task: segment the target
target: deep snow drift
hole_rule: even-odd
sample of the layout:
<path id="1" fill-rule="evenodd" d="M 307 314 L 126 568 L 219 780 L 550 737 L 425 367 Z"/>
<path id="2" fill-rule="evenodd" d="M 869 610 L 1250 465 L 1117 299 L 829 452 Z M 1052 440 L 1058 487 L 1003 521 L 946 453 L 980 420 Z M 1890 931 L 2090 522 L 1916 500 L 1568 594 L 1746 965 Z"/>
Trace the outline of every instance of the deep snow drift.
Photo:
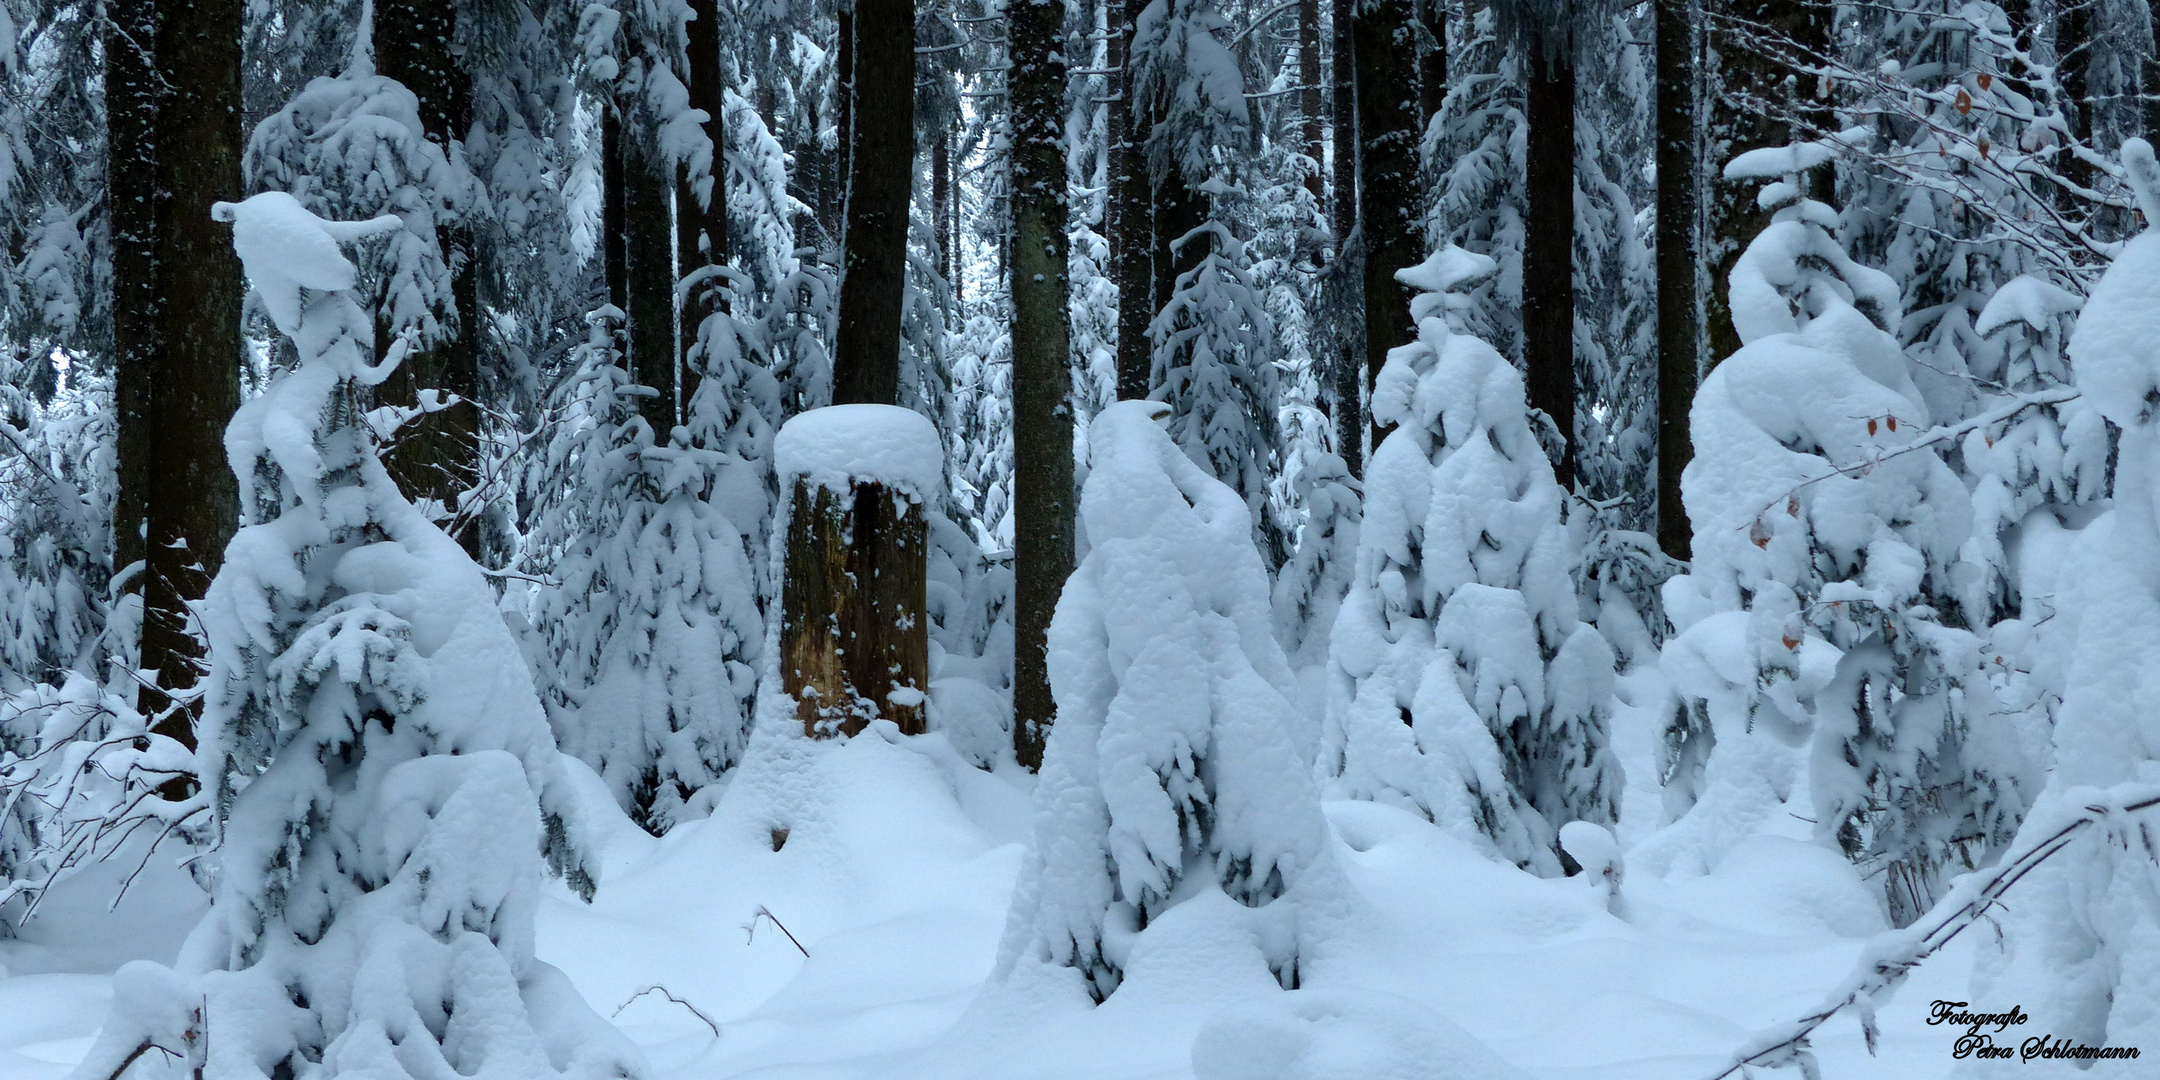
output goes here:
<path id="1" fill-rule="evenodd" d="M 1757 1028 L 1799 1015 L 1850 969 L 1867 936 L 1883 927 L 1879 900 L 1836 854 L 1805 843 L 1807 825 L 1741 846 L 1708 875 L 1670 883 L 1646 873 L 1624 876 L 1616 918 L 1584 878 L 1542 879 L 1497 862 L 1407 811 L 1350 800 L 1326 803 L 1331 853 L 1347 880 L 1351 916 L 1334 936 L 1311 947 L 1302 989 L 1288 992 L 1204 904 L 1182 904 L 1133 944 L 1124 982 L 1107 1004 L 980 992 L 992 970 L 1029 823 L 1029 778 L 974 769 L 938 735 L 903 739 L 882 723 L 851 742 L 812 744 L 792 734 L 760 735 L 711 815 L 653 841 L 620 815 L 596 778 L 580 797 L 608 819 L 596 899 L 588 906 L 554 883 L 541 898 L 537 951 L 643 1048 L 656 1076 L 674 1078 L 1034 1077 L 1079 1080 L 1418 1077 L 1686 1080 L 1707 1074 Z M 0 943 L 0 1078 L 56 1080 L 87 1051 L 119 962 L 140 956 L 168 962 L 204 908 L 201 894 L 163 853 L 110 915 L 103 904 L 124 864 L 96 868 L 67 883 L 20 940 Z M 1871 1060 L 1851 1019 L 1833 1020 L 1816 1039 L 1827 1077 L 1929 1080 L 1949 1073 L 1952 1031 L 1924 1024 L 1930 999 L 1962 997 L 1970 963 L 1964 940 L 1920 969 L 1892 1001 L 1878 1004 L 1885 1042 Z M 1625 808 L 1654 808 L 1653 719 L 1666 691 L 1653 673 L 1625 677 L 1616 719 L 1614 746 L 1630 773 L 1620 835 L 1635 836 Z"/>

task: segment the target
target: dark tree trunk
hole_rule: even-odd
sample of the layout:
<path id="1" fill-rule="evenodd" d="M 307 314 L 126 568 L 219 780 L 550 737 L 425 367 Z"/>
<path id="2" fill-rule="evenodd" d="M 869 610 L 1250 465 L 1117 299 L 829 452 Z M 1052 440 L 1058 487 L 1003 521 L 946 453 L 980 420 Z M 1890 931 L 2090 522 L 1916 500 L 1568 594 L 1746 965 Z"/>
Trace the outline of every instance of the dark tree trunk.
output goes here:
<path id="1" fill-rule="evenodd" d="M 1689 417 L 1701 362 L 1701 323 L 1698 250 L 1701 180 L 1698 172 L 1696 118 L 1697 98 L 1694 0 L 1656 0 L 1656 254 L 1659 372 L 1657 510 L 1657 537 L 1664 553 L 1683 562 L 1691 557 L 1691 531 L 1681 499 L 1680 477 L 1692 454 Z"/>
<path id="2" fill-rule="evenodd" d="M 1542 58 L 1532 46 L 1526 90 L 1526 133 L 1525 222 L 1522 270 L 1523 347 L 1528 403 L 1551 419 L 1564 442 L 1554 463 L 1556 478 L 1563 487 L 1573 487 L 1576 452 L 1572 258 L 1574 242 L 1573 190 L 1575 64 L 1565 46 Z"/>
<path id="3" fill-rule="evenodd" d="M 706 112 L 701 127 L 711 146 L 711 162 L 705 192 L 701 195 L 685 167 L 679 167 L 676 202 L 678 272 L 685 276 L 702 267 L 726 265 L 728 237 L 724 116 L 725 90 L 721 54 L 719 0 L 689 0 L 694 19 L 687 25 L 687 85 L 690 107 Z M 718 281 L 709 280 L 684 298 L 678 330 L 682 411 L 686 417 L 701 374 L 689 361 L 689 351 L 697 340 L 699 326 L 707 315 L 726 307 L 726 294 Z"/>
<path id="4" fill-rule="evenodd" d="M 1363 299 L 1366 383 L 1374 383 L 1391 348 L 1409 343 L 1416 335 L 1407 307 L 1413 291 L 1396 280 L 1396 272 L 1421 263 L 1423 250 L 1417 160 L 1418 131 L 1414 15 L 1411 0 L 1362 0 L 1353 18 L 1357 120 L 1358 178 L 1357 221 L 1363 244 Z M 1372 432 L 1377 447 L 1381 432 Z"/>
<path id="5" fill-rule="evenodd" d="M 874 716 L 890 719 L 906 734 L 923 734 L 928 674 L 926 581 L 927 521 L 922 504 L 880 484 L 857 480 L 847 496 L 797 477 L 788 522 L 783 576 L 780 657 L 783 691 L 797 702 L 797 714 L 810 738 L 858 734 Z M 899 626 L 914 627 L 913 632 L 892 632 Z"/>
<path id="6" fill-rule="evenodd" d="M 1360 379 L 1363 371 L 1362 274 L 1354 262 L 1344 260 L 1355 224 L 1357 205 L 1357 130 L 1353 0 L 1330 0 L 1330 99 L 1331 117 L 1330 220 L 1338 257 L 1330 272 L 1341 302 L 1336 312 L 1337 322 L 1327 337 L 1331 350 L 1334 425 L 1338 452 L 1353 475 L 1362 476 L 1363 446 L 1367 433 Z"/>
<path id="7" fill-rule="evenodd" d="M 676 333 L 674 243 L 671 227 L 671 183 L 655 140 L 656 132 L 640 127 L 624 135 L 623 196 L 625 239 L 628 361 L 636 382 L 657 392 L 655 396 L 641 399 L 639 411 L 652 427 L 655 444 L 665 445 L 674 426 L 679 422 Z M 632 115 L 643 122 L 641 111 Z"/>
<path id="8" fill-rule="evenodd" d="M 1153 202 L 1147 167 L 1139 146 L 1146 133 L 1145 119 L 1138 110 L 1128 67 L 1134 8 L 1132 0 L 1109 0 L 1108 67 L 1116 72 L 1106 118 L 1106 140 L 1109 152 L 1109 188 L 1105 216 L 1113 263 L 1111 273 L 1119 298 L 1116 364 L 1118 399 L 1145 399 L 1150 392 L 1151 350 L 1146 332 L 1155 312 L 1151 259 L 1154 242 Z"/>
<path id="9" fill-rule="evenodd" d="M 912 0 L 857 0 L 854 16 L 853 91 L 849 111 L 853 136 L 848 151 L 845 248 L 833 377 L 833 402 L 897 404 L 910 196 L 912 191 L 914 136 L 915 27 Z"/>
<path id="10" fill-rule="evenodd" d="M 1421 24 L 1429 35 L 1429 42 L 1421 42 L 1419 53 L 1419 96 L 1420 138 L 1440 109 L 1448 88 L 1448 59 L 1446 49 L 1446 11 L 1439 0 L 1418 0 L 1418 11 Z"/>
<path id="11" fill-rule="evenodd" d="M 1719 57 L 1720 92 L 1713 98 L 1706 144 L 1712 158 L 1700 164 L 1709 184 L 1706 257 L 1711 270 L 1703 307 L 1710 367 L 1741 347 L 1731 316 L 1727 286 L 1730 272 L 1748 243 L 1770 222 L 1771 213 L 1758 207 L 1756 197 L 1762 185 L 1758 180 L 1727 181 L 1722 178 L 1723 167 L 1733 156 L 1753 148 L 1786 145 L 1794 136 L 1788 124 L 1749 99 L 1797 108 L 1799 103 L 1788 99 L 1791 93 L 1811 94 L 1812 86 L 1788 87 L 1791 67 L 1719 26 L 1738 19 L 1767 28 L 1773 38 L 1782 37 L 1819 51 L 1826 48 L 1827 32 L 1824 7 L 1782 0 L 1710 0 L 1722 4 L 1727 22 L 1710 22 L 1710 47 Z"/>
<path id="12" fill-rule="evenodd" d="M 2059 105 L 2072 137 L 2085 142 L 2094 151 L 2102 150 L 2090 142 L 2094 133 L 2095 104 L 2091 99 L 2089 71 L 2096 44 L 2092 36 L 2092 0 L 2071 0 L 2057 6 L 2055 51 L 2061 89 L 2064 97 Z M 2066 151 L 2057 156 L 2057 166 L 2064 178 L 2082 187 L 2091 188 L 2095 178 L 2092 166 Z"/>
<path id="13" fill-rule="evenodd" d="M 1208 197 L 1192 188 L 1185 177 L 1173 166 L 1168 175 L 1157 179 L 1153 186 L 1154 229 L 1152 309 L 1159 311 L 1173 295 L 1178 276 L 1195 268 L 1212 249 L 1212 240 L 1203 233 L 1180 246 L 1178 242 L 1207 221 Z M 1150 393 L 1156 385 L 1159 372 L 1150 371 Z"/>
<path id="14" fill-rule="evenodd" d="M 151 375 L 153 445 L 146 505 L 143 666 L 157 670 L 161 688 L 191 685 L 200 672 L 200 652 L 186 630 L 186 601 L 200 597 L 218 568 L 239 520 L 238 489 L 223 447 L 224 428 L 239 405 L 240 309 L 245 287 L 229 229 L 210 220 L 211 203 L 242 196 L 241 41 L 245 0 L 159 0 L 154 56 L 163 91 L 154 126 L 156 194 L 154 219 L 158 329 Z M 176 710 L 158 729 L 193 746 L 186 710 Z"/>
<path id="15" fill-rule="evenodd" d="M 933 229 L 937 250 L 936 257 L 938 270 L 953 291 L 953 300 L 958 300 L 957 261 L 954 246 L 954 214 L 951 159 L 953 142 L 951 125 L 947 125 L 940 132 L 932 150 L 931 201 L 933 217 Z"/>
<path id="16" fill-rule="evenodd" d="M 1068 307 L 1068 175 L 1062 141 L 1068 67 L 1061 53 L 1065 4 L 1060 0 L 1018 0 L 1008 8 L 1010 69 L 1007 80 L 1013 143 L 1011 181 L 1013 228 L 1013 385 L 1015 552 L 1015 625 L 1014 742 L 1018 763 L 1031 769 L 1040 767 L 1044 741 L 1055 714 L 1047 670 L 1046 639 L 1051 617 L 1073 564 L 1074 475 Z"/>
<path id="17" fill-rule="evenodd" d="M 610 103 L 602 108 L 602 165 L 603 177 L 602 244 L 604 275 L 609 303 L 618 309 L 626 309 L 628 304 L 628 260 L 626 243 L 624 126 L 619 111 Z"/>
<path id="18" fill-rule="evenodd" d="M 422 389 L 440 390 L 458 397 L 462 403 L 412 421 L 385 459 L 385 466 L 409 498 L 430 500 L 455 511 L 459 495 L 472 487 L 478 472 L 479 437 L 476 276 L 472 230 L 457 224 L 440 229 L 438 238 L 452 273 L 451 288 L 456 311 L 444 322 L 445 337 L 423 342 L 402 362 L 379 393 L 383 399 L 400 404 L 415 404 Z M 377 70 L 416 94 L 426 135 L 449 155 L 471 126 L 471 81 L 455 57 L 456 6 L 421 0 L 379 0 L 374 25 Z M 480 529 L 469 524 L 454 536 L 470 554 L 479 554 Z M 390 347 L 386 336 L 379 335 L 378 349 Z"/>
<path id="19" fill-rule="evenodd" d="M 157 25 L 155 3 L 143 0 L 109 7 L 103 45 L 106 57 L 107 165 L 111 244 L 115 367 L 117 489 L 114 519 L 114 569 L 119 572 L 145 558 L 144 530 L 157 444 L 154 379 L 159 328 L 155 223 L 157 82 L 153 55 Z M 138 574 L 129 590 L 140 593 L 142 580 Z"/>
<path id="20" fill-rule="evenodd" d="M 1320 51 L 1319 0 L 1299 0 L 1298 12 L 1299 95 L 1300 131 L 1303 152 L 1311 162 L 1311 171 L 1306 178 L 1306 188 L 1324 214 L 1326 193 L 1324 134 L 1325 117 L 1322 101 L 1323 80 Z"/>

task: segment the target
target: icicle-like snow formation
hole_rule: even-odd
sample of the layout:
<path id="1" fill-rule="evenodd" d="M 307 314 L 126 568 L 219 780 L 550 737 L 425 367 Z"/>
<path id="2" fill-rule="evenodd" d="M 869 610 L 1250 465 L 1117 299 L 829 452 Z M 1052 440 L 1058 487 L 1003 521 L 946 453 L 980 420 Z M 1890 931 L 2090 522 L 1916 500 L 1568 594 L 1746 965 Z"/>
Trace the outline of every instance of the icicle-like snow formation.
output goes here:
<path id="1" fill-rule="evenodd" d="M 2037 829 L 2059 823 L 2062 811 L 2108 801 L 2097 787 L 2160 783 L 2160 654 L 2153 649 L 2160 633 L 2160 380 L 2160 234 L 2149 229 L 2127 243 L 2088 299 L 2069 347 L 2082 393 L 2103 416 L 2121 429 L 2113 511 L 2086 528 L 2064 577 L 2067 587 L 2057 618 L 2071 621 L 2068 686 L 2055 735 L 2055 766 L 2028 822 Z M 2149 1055 L 2160 1040 L 2160 847 L 2151 810 L 2088 832 L 2027 876 L 2000 912 L 2000 946 L 1983 946 L 1975 962 L 1974 1000 L 2016 1002 L 2056 1036 L 2089 1046 L 2140 1047 Z M 2151 1064 L 2116 1060 L 2093 1062 L 2085 1072 L 2069 1061 L 1967 1062 L 1963 1076 L 2148 1077 Z M 2122 149 L 2123 164 L 2149 221 L 2160 220 L 2160 170 L 2145 140 L 2129 140 Z"/>
<path id="2" fill-rule="evenodd" d="M 212 910 L 173 969 L 137 963 L 116 976 L 115 1009 L 78 1076 L 102 1078 L 146 1040 L 186 1054 L 179 1066 L 216 1079 L 486 1076 L 612 1078 L 643 1075 L 639 1053 L 585 1005 L 563 975 L 532 955 L 543 838 L 561 840 L 569 787 L 526 668 L 485 579 L 463 551 L 396 490 L 357 411 L 362 391 L 388 374 L 392 361 L 373 367 L 372 324 L 349 292 L 357 273 L 338 246 L 398 226 L 394 217 L 350 224 L 322 221 L 289 195 L 273 191 L 216 210 L 230 222 L 249 278 L 300 357 L 233 418 L 226 440 L 247 515 L 202 606 L 211 654 L 196 769 L 216 808 L 218 847 Z"/>
<path id="3" fill-rule="evenodd" d="M 1461 314 L 1452 289 L 1490 276 L 1493 261 L 1449 246 L 1400 277 L 1426 292 L 1412 302 L 1420 338 L 1392 350 L 1372 392 L 1374 419 L 1394 426 L 1367 466 L 1364 515 L 1354 578 L 1333 631 L 1333 694 L 1320 748 L 1320 767 L 1333 793 L 1406 807 L 1542 875 L 1560 873 L 1555 831 L 1570 820 L 1614 821 L 1620 774 L 1606 742 L 1616 658 L 1597 629 L 1581 621 L 1572 575 L 1581 551 L 1548 459 L 1529 424 L 1521 376 L 1490 344 L 1449 327 Z"/>
<path id="4" fill-rule="evenodd" d="M 1267 579 L 1252 541 L 1245 501 L 1194 464 L 1159 425 L 1167 405 L 1120 401 L 1100 414 L 1089 430 L 1090 465 L 1079 511 L 1091 548 L 1062 595 L 1049 634 L 1050 676 L 1058 705 L 1036 794 L 1035 834 L 1015 897 L 998 969 L 1005 978 L 1022 965 L 1076 968 L 1098 1002 L 1117 989 L 1136 934 L 1199 891 L 1219 889 L 1252 910 L 1252 927 L 1268 963 L 1285 985 L 1295 986 L 1301 929 L 1327 872 L 1326 828 L 1307 764 L 1294 747 L 1291 675 L 1271 631 Z"/>

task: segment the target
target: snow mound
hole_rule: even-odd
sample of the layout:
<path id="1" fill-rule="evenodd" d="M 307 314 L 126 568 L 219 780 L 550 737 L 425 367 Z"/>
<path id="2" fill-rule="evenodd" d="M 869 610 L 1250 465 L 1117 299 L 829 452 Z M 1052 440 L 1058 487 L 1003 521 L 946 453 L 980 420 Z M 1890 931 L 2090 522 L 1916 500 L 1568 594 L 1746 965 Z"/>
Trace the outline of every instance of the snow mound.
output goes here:
<path id="1" fill-rule="evenodd" d="M 849 404 L 810 410 L 787 421 L 775 439 L 774 450 L 783 488 L 799 476 L 835 492 L 847 492 L 851 481 L 875 481 L 925 499 L 942 489 L 945 461 L 937 432 L 928 419 L 908 408 L 871 404 Z"/>
<path id="2" fill-rule="evenodd" d="M 1298 990 L 1218 1014 L 1204 1024 L 1193 1044 L 1192 1061 L 1197 1080 L 1516 1080 L 1526 1075 L 1500 1059 L 1469 1033 L 1423 1005 L 1393 995 L 1367 991 Z"/>

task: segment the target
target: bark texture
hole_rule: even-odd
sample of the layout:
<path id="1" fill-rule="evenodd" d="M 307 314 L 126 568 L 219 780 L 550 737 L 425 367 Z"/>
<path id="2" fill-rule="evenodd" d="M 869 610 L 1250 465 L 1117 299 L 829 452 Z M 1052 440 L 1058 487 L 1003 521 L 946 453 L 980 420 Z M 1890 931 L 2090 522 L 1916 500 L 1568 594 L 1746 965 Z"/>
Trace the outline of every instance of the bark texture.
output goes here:
<path id="1" fill-rule="evenodd" d="M 1063 0 L 1016 0 L 1008 9 L 1011 67 L 1007 80 L 1013 141 L 1011 181 L 1014 273 L 1012 278 L 1014 394 L 1015 626 L 1014 741 L 1017 761 L 1029 769 L 1040 767 L 1044 741 L 1055 714 L 1047 670 L 1047 631 L 1065 580 L 1073 571 L 1073 448 L 1068 287 L 1068 181 L 1061 139 L 1068 70 L 1060 51 L 1065 9 Z"/>
<path id="2" fill-rule="evenodd" d="M 694 19 L 686 26 L 686 82 L 690 108 L 703 110 L 707 118 L 700 126 L 712 148 L 711 166 L 702 189 L 686 166 L 679 166 L 676 199 L 678 273 L 686 277 L 702 267 L 726 265 L 728 248 L 728 210 L 725 191 L 724 74 L 721 57 L 719 0 L 688 0 Z M 686 295 L 681 307 L 677 338 L 682 402 L 685 416 L 701 374 L 688 361 L 703 318 L 725 307 L 725 293 L 710 279 Z"/>
<path id="3" fill-rule="evenodd" d="M 650 121 L 642 109 L 627 113 L 634 125 L 624 132 L 622 178 L 628 359 L 636 383 L 657 392 L 639 401 L 640 412 L 652 427 L 655 443 L 664 445 L 680 417 L 678 397 L 674 258 L 675 244 L 671 226 L 672 185 Z"/>
<path id="4" fill-rule="evenodd" d="M 1657 185 L 1655 252 L 1657 281 L 1659 392 L 1658 416 L 1657 537 L 1664 553 L 1682 562 L 1690 559 L 1691 535 L 1680 492 L 1680 477 L 1692 454 L 1689 415 L 1701 365 L 1701 336 L 1699 236 L 1701 182 L 1697 175 L 1696 0 L 1657 0 L 1655 12 L 1656 56 L 1655 146 Z"/>
<path id="5" fill-rule="evenodd" d="M 1573 195 L 1575 67 L 1571 51 L 1560 46 L 1541 58 L 1534 48 L 1527 64 L 1525 203 L 1533 210 L 1526 215 L 1522 270 L 1523 347 L 1528 403 L 1552 421 L 1564 442 L 1553 462 L 1556 478 L 1563 487 L 1573 486 L 1577 438 L 1574 423 L 1576 388 L 1573 340 L 1574 322 L 1572 260 L 1574 241 Z"/>
<path id="6" fill-rule="evenodd" d="M 123 484 L 132 471 L 143 495 L 122 503 L 141 506 L 144 610 L 140 665 L 154 670 L 163 689 L 192 685 L 201 672 L 198 642 L 187 633 L 187 602 L 200 597 L 219 567 L 239 517 L 237 483 L 226 463 L 223 430 L 239 403 L 240 309 L 244 288 L 229 229 L 209 218 L 212 202 L 242 196 L 241 41 L 244 0 L 158 0 L 151 49 L 159 94 L 152 122 L 151 215 L 155 331 L 146 369 L 146 407 L 140 415 L 149 431 L 123 443 L 144 453 L 139 465 L 122 464 Z M 162 720 L 156 730 L 194 746 L 190 710 L 181 709 Z M 162 695 L 147 694 L 144 707 L 162 708 Z"/>
<path id="7" fill-rule="evenodd" d="M 1135 4 L 1130 0 L 1109 0 L 1108 66 L 1119 74 L 1113 77 L 1117 90 L 1107 108 L 1106 132 L 1109 154 L 1109 195 L 1104 213 L 1112 254 L 1112 277 L 1119 299 L 1116 365 L 1118 399 L 1145 399 L 1151 391 L 1151 347 L 1145 332 L 1156 310 L 1151 261 L 1154 242 L 1153 199 L 1141 146 L 1146 134 L 1145 120 L 1137 108 L 1128 66 Z"/>
<path id="8" fill-rule="evenodd" d="M 1363 447 L 1367 432 L 1360 382 L 1364 364 L 1362 340 L 1362 272 L 1350 255 L 1357 210 L 1357 127 L 1353 0 L 1330 0 L 1330 226 L 1335 241 L 1336 261 L 1329 269 L 1330 283 L 1339 302 L 1333 309 L 1337 320 L 1329 335 L 1333 419 L 1338 452 L 1354 476 L 1362 476 Z"/>
<path id="9" fill-rule="evenodd" d="M 1413 291 L 1396 280 L 1395 273 L 1422 262 L 1422 231 L 1419 220 L 1417 58 L 1413 0 L 1365 0 L 1357 5 L 1352 24 L 1356 90 L 1357 158 L 1357 222 L 1363 242 L 1363 316 L 1366 385 L 1375 382 L 1390 349 L 1410 342 L 1416 334 L 1407 307 Z M 1376 430 L 1372 437 L 1376 446 L 1381 434 Z"/>
<path id="10" fill-rule="evenodd" d="M 858 482 L 844 495 L 797 477 L 791 496 L 783 573 L 780 660 L 783 690 L 797 703 L 797 715 L 809 737 L 853 736 L 879 716 L 893 721 L 904 734 L 923 734 L 928 676 L 926 589 L 927 519 L 922 505 L 876 483 Z"/>
<path id="11" fill-rule="evenodd" d="M 899 361 L 914 144 L 915 21 L 911 0 L 857 0 L 853 18 L 852 74 L 845 247 L 834 355 L 833 403 L 898 404 Z"/>

